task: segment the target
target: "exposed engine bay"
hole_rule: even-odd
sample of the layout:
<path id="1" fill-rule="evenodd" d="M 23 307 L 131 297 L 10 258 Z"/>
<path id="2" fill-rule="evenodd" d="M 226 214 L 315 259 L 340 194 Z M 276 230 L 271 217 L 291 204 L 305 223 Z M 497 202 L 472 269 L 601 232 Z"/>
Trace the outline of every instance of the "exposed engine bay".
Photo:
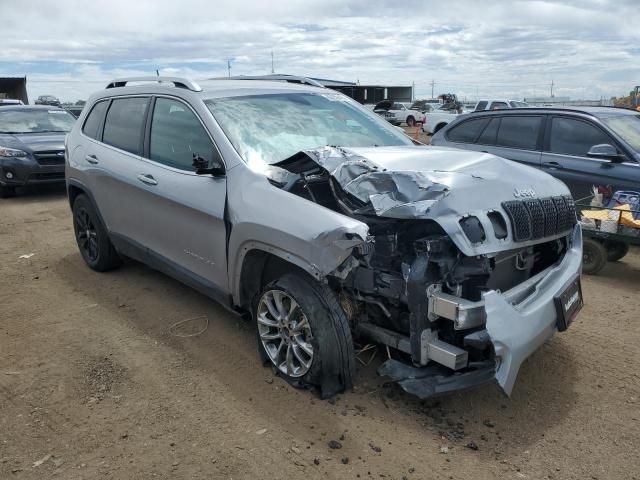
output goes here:
<path id="1" fill-rule="evenodd" d="M 327 147 L 316 151 L 302 152 L 277 164 L 268 177 L 274 185 L 330 209 L 365 223 L 369 228 L 369 237 L 354 248 L 351 256 L 326 279 L 338 293 L 354 334 L 394 348 L 396 355 L 381 366 L 380 373 L 396 380 L 408 391 L 423 398 L 493 381 L 496 368 L 495 350 L 487 329 L 483 295 L 488 292 L 505 292 L 523 284 L 561 262 L 569 247 L 575 223 L 571 219 L 573 204 L 563 197 L 551 197 L 522 203 L 523 213 L 519 202 L 504 202 L 501 209 L 488 210 L 485 221 L 465 212 L 449 212 L 469 245 L 479 245 L 490 235 L 505 242 L 504 250 L 468 256 L 444 229 L 440 221 L 428 214 L 450 194 L 450 187 L 438 178 L 446 179 L 448 171 L 426 176 L 414 171 L 389 171 L 347 150 Z M 532 292 L 532 287 L 518 295 L 523 298 Z M 519 242 L 505 240 L 508 235 L 518 238 Z M 529 219 L 526 225 L 522 222 L 523 214 Z"/>

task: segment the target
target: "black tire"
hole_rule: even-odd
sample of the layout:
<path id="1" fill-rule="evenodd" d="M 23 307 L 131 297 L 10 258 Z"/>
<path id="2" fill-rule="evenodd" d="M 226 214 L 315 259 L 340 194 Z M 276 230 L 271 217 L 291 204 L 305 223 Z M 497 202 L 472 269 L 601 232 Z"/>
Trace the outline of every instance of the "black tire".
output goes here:
<path id="1" fill-rule="evenodd" d="M 412 116 L 408 116 L 406 120 L 406 122 L 407 126 L 412 127 L 414 127 L 416 122 L 415 123 L 415 118 Z"/>
<path id="2" fill-rule="evenodd" d="M 0 198 L 9 198 L 15 196 L 15 187 L 7 186 L 0 185 Z"/>
<path id="3" fill-rule="evenodd" d="M 104 272 L 118 267 L 122 261 L 112 244 L 110 240 L 106 229 L 92 203 L 86 195 L 79 195 L 75 200 L 73 204 L 73 223 L 76 239 L 81 255 L 88 266 L 95 271 Z"/>
<path id="4" fill-rule="evenodd" d="M 614 262 L 618 261 L 624 257 L 628 253 L 629 249 L 629 244 L 624 242 L 609 240 L 604 243 L 605 248 L 607 251 L 607 260 L 610 262 Z"/>
<path id="5" fill-rule="evenodd" d="M 283 292 L 293 298 L 308 321 L 312 335 L 307 337 L 313 348 L 313 357 L 307 372 L 302 376 L 292 377 L 281 371 L 270 358 L 261 339 L 259 330 L 257 335 L 260 354 L 264 364 L 271 366 L 275 373 L 297 388 L 317 387 L 322 398 L 328 398 L 347 389 L 352 388 L 355 375 L 355 354 L 351 332 L 347 318 L 334 293 L 329 287 L 316 281 L 305 274 L 296 272 L 288 272 L 266 285 L 254 300 L 252 307 L 252 315 L 258 326 L 258 313 L 260 301 L 264 295 L 275 290 Z"/>
<path id="6" fill-rule="evenodd" d="M 591 238 L 585 238 L 583 241 L 583 263 L 582 265 L 583 273 L 590 275 L 595 275 L 607 264 L 607 251 L 602 242 Z"/>

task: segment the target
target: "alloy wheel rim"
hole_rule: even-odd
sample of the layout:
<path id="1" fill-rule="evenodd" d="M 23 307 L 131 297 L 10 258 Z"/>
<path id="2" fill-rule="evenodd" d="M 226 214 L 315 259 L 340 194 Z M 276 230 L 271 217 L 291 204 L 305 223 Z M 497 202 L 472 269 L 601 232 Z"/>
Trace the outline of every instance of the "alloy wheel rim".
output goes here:
<path id="1" fill-rule="evenodd" d="M 89 214 L 83 207 L 77 213 L 75 218 L 76 236 L 79 247 L 91 261 L 96 261 L 99 255 L 99 250 L 97 238 L 97 232 Z"/>
<path id="2" fill-rule="evenodd" d="M 281 290 L 269 290 L 262 295 L 257 308 L 257 320 L 259 337 L 264 349 L 274 366 L 281 372 L 291 377 L 300 377 L 305 375 L 311 367 L 314 353 L 311 341 L 312 337 L 311 327 L 307 318 L 299 305 L 292 296 Z"/>

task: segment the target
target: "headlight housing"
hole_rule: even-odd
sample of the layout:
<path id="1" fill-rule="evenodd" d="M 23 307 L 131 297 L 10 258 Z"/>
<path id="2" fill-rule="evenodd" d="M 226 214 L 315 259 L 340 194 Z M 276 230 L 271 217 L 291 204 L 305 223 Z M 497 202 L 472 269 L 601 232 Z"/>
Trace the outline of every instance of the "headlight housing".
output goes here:
<path id="1" fill-rule="evenodd" d="M 0 146 L 0 157 L 18 158 L 22 158 L 27 156 L 27 153 L 21 150 L 6 147 Z"/>

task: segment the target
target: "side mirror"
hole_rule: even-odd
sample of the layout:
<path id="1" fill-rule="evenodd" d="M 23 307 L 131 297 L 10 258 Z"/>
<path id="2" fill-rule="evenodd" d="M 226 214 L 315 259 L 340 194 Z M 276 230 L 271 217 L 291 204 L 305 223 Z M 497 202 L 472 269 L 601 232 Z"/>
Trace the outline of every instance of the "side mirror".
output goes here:
<path id="1" fill-rule="evenodd" d="M 193 166 L 197 175 L 210 175 L 214 177 L 221 177 L 225 175 L 226 171 L 223 163 L 216 149 L 213 153 L 211 163 L 196 153 L 193 154 Z"/>
<path id="2" fill-rule="evenodd" d="M 587 154 L 588 157 L 607 160 L 614 161 L 620 161 L 624 156 L 620 155 L 615 147 L 609 144 L 599 144 L 591 147 Z"/>

